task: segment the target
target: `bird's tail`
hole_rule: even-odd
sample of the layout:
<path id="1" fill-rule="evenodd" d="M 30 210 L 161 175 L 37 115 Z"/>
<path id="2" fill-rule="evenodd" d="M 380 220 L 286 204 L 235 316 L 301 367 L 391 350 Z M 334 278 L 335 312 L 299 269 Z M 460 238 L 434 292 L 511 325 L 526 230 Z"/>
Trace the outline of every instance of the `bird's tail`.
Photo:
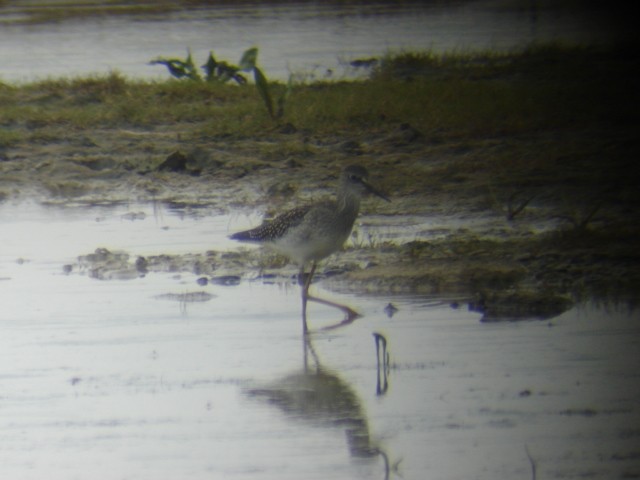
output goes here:
<path id="1" fill-rule="evenodd" d="M 256 241 L 255 237 L 253 234 L 253 230 L 247 230 L 245 231 L 237 232 L 229 236 L 230 239 L 240 241 Z"/>

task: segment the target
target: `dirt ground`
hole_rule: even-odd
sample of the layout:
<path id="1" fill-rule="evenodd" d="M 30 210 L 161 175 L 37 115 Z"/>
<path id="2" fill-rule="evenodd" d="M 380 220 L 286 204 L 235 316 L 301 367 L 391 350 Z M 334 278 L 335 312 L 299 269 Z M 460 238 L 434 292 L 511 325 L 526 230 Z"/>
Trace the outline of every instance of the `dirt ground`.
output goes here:
<path id="1" fill-rule="evenodd" d="M 637 247 L 639 196 L 635 131 L 617 126 L 603 131 L 573 131 L 532 133 L 525 136 L 459 139 L 423 133 L 406 124 L 389 126 L 385 131 L 363 131 L 356 138 L 320 137 L 288 127 L 279 128 L 260 139 L 193 138 L 188 124 L 144 130 L 122 129 L 51 133 L 40 141 L 0 150 L 0 201 L 13 202 L 26 198 L 58 204 L 98 204 L 134 201 L 149 201 L 212 207 L 226 213 L 258 211 L 267 215 L 323 195 L 331 195 L 341 167 L 351 163 L 363 164 L 372 172 L 371 181 L 391 197 L 391 203 L 368 199 L 363 203 L 362 222 L 375 219 L 377 227 L 400 233 L 397 241 L 380 238 L 354 240 L 345 251 L 323 262 L 319 278 L 331 276 L 328 288 L 374 293 L 379 291 L 441 295 L 465 302 L 485 313 L 485 320 L 550 317 L 585 299 L 636 303 L 640 282 L 640 251 Z M 107 255 L 93 257 L 77 252 L 100 273 L 110 268 L 165 269 L 170 257 L 176 268 L 205 276 L 242 275 L 250 268 L 287 276 L 294 270 L 280 259 L 252 251 L 220 252 L 213 244 L 211 250 L 181 257 L 171 256 L 115 261 Z M 429 223 L 429 219 L 454 221 L 454 228 L 412 230 L 411 238 L 401 235 L 404 225 Z"/>

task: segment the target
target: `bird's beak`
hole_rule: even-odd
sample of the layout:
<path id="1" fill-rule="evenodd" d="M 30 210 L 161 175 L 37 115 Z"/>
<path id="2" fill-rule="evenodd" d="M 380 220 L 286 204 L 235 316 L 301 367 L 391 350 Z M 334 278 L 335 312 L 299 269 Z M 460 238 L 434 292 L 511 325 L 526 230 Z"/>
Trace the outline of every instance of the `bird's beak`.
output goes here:
<path id="1" fill-rule="evenodd" d="M 388 197 L 378 190 L 365 180 L 363 178 L 362 183 L 365 187 L 367 191 L 383 199 L 388 202 L 392 202 L 391 201 Z"/>

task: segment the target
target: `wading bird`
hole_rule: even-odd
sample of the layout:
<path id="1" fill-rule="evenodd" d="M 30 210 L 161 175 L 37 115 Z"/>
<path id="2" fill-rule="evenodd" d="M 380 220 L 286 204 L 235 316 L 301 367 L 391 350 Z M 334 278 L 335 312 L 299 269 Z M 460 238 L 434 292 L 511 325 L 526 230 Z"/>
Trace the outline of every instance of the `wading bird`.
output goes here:
<path id="1" fill-rule="evenodd" d="M 346 317 L 343 323 L 349 323 L 359 315 L 349 307 L 312 296 L 308 292 L 318 261 L 341 249 L 350 234 L 359 211 L 361 198 L 368 193 L 372 193 L 385 200 L 390 201 L 387 197 L 368 183 L 368 172 L 363 166 L 353 165 L 345 168 L 341 174 L 336 199 L 332 201 L 321 201 L 287 211 L 255 228 L 233 234 L 230 239 L 267 245 L 279 253 L 284 255 L 300 266 L 299 283 L 302 288 L 302 306 L 303 332 L 307 334 L 306 307 L 309 300 L 335 307 L 343 311 Z M 305 281 L 304 276 L 305 265 L 311 261 L 311 269 Z"/>

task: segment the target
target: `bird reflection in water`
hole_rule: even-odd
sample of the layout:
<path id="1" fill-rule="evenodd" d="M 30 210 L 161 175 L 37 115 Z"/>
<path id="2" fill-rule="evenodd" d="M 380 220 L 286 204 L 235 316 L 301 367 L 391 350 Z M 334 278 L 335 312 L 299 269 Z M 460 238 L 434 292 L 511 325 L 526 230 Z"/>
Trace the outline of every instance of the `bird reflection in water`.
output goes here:
<path id="1" fill-rule="evenodd" d="M 303 368 L 301 372 L 289 375 L 267 386 L 248 390 L 247 395 L 256 398 L 261 398 L 276 406 L 292 418 L 309 422 L 314 426 L 344 428 L 349 452 L 352 457 L 362 459 L 373 459 L 380 456 L 384 463 L 384 478 L 389 479 L 392 470 L 397 470 L 397 464 L 390 466 L 389 457 L 382 447 L 372 440 L 366 415 L 359 399 L 351 387 L 334 372 L 323 367 L 308 335 L 303 337 L 304 352 Z M 378 391 L 384 393 L 388 387 L 385 374 L 384 387 L 378 386 Z M 388 364 L 384 359 L 386 352 L 385 344 L 383 356 L 383 364 Z M 378 367 L 378 374 L 380 379 L 380 361 Z M 385 338 L 378 334 L 381 340 Z"/>

